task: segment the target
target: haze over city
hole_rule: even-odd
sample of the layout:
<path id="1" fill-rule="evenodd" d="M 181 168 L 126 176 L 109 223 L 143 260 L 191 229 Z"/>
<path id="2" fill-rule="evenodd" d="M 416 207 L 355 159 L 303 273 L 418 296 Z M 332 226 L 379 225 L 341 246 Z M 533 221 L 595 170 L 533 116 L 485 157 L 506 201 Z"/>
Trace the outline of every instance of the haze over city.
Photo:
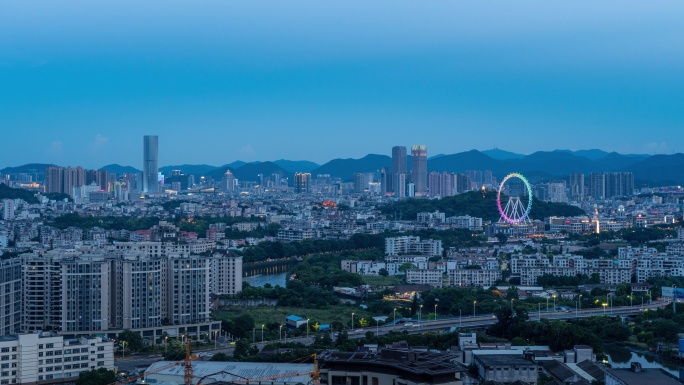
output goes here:
<path id="1" fill-rule="evenodd" d="M 684 150 L 684 1 L 521 2 L 431 1 L 239 1 L 235 0 L 112 2 L 8 0 L 0 8 L 0 384 L 59 385 L 480 385 L 681 385 L 684 380 Z"/>
<path id="2" fill-rule="evenodd" d="M 360 157 L 368 153 L 384 153 L 393 145 L 427 144 L 431 154 L 498 148 L 526 154 L 541 150 L 598 148 L 623 153 L 668 153 L 683 151 L 684 95 L 684 47 L 679 41 L 684 32 L 680 18 L 684 5 L 676 1 L 659 1 L 648 7 L 629 1 L 550 3 L 542 1 L 488 4 L 473 2 L 388 2 L 323 4 L 313 1 L 274 3 L 207 1 L 200 6 L 183 2 L 145 3 L 122 1 L 108 4 L 71 1 L 48 3 L 4 2 L 0 14 L 0 123 L 5 143 L 22 143 L 4 147 L 0 163 L 5 166 L 36 162 L 95 167 L 115 163 L 137 166 L 141 155 L 140 134 L 160 134 L 163 140 L 162 164 L 202 163 L 220 165 L 236 160 L 305 159 L 321 163 L 340 157 Z"/>

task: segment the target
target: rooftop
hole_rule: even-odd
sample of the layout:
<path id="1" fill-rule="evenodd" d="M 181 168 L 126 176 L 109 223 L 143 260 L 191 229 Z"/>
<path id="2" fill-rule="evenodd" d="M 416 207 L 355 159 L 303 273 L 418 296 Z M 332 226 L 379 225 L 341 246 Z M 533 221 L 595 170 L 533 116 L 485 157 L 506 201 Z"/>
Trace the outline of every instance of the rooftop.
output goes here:
<path id="1" fill-rule="evenodd" d="M 606 371 L 607 375 L 611 375 L 628 385 L 640 385 L 644 384 L 653 385 L 682 385 L 681 382 L 662 371 L 654 368 L 650 369 L 642 369 L 639 373 L 627 368 L 622 369 L 610 369 Z"/>
<path id="2" fill-rule="evenodd" d="M 536 363 L 525 359 L 522 356 L 494 354 L 481 354 L 476 356 L 476 359 L 482 362 L 486 366 L 502 366 L 507 365 L 530 366 L 536 366 Z"/>

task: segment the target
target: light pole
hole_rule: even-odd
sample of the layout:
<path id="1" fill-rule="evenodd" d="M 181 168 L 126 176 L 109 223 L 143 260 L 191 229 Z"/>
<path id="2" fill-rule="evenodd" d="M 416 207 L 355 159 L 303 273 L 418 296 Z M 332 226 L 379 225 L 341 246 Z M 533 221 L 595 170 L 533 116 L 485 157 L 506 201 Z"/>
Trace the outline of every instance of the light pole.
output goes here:
<path id="1" fill-rule="evenodd" d="M 164 342 L 165 348 L 165 353 L 169 352 L 168 351 L 168 336 L 165 336 L 165 344 Z"/>
<path id="2" fill-rule="evenodd" d="M 308 339 L 309 335 L 309 320 L 307 317 L 307 332 L 306 336 Z"/>
<path id="3" fill-rule="evenodd" d="M 579 301 L 576 301 L 576 311 L 575 314 L 577 319 L 578 316 L 578 305 Z"/>
<path id="4" fill-rule="evenodd" d="M 396 312 L 397 308 L 395 307 L 393 311 L 393 315 L 394 313 L 393 317 L 393 319 L 394 317 L 393 322 L 396 329 L 397 324 L 396 326 Z"/>
<path id="5" fill-rule="evenodd" d="M 282 340 L 282 325 L 280 325 L 279 328 L 279 340 Z"/>
<path id="6" fill-rule="evenodd" d="M 608 304 L 606 303 L 604 303 L 602 304 L 604 312 L 604 317 L 606 314 L 606 308 Z"/>
<path id="7" fill-rule="evenodd" d="M 541 303 L 538 303 L 538 316 L 540 322 L 541 320 Z"/>
<path id="8" fill-rule="evenodd" d="M 253 344 L 255 344 L 255 333 L 256 329 L 254 326 L 253 331 Z"/>
<path id="9" fill-rule="evenodd" d="M 556 300 L 556 294 L 553 294 L 553 301 L 554 313 L 556 310 L 556 303 L 555 298 Z"/>
<path id="10" fill-rule="evenodd" d="M 548 314 L 549 308 L 549 297 L 547 297 L 546 300 L 546 311 Z"/>
<path id="11" fill-rule="evenodd" d="M 473 319 L 476 315 L 476 302 L 478 301 L 474 300 L 473 303 Z"/>
<path id="12" fill-rule="evenodd" d="M 578 302 L 579 308 L 580 311 L 581 309 L 581 303 L 582 293 L 581 295 L 580 293 Z"/>
<path id="13" fill-rule="evenodd" d="M 423 305 L 421 304 L 419 307 L 419 323 L 421 322 L 422 314 L 422 309 Z"/>
<path id="14" fill-rule="evenodd" d="M 463 326 L 462 325 L 462 309 L 459 309 L 459 327 Z"/>
<path id="15" fill-rule="evenodd" d="M 122 341 L 122 359 L 124 359 L 125 353 L 125 346 L 127 342 L 126 341 Z"/>
<path id="16" fill-rule="evenodd" d="M 438 306 L 436 303 L 434 307 L 435 321 L 437 321 L 438 317 L 437 310 L 437 306 Z"/>
<path id="17" fill-rule="evenodd" d="M 374 318 L 376 321 L 376 336 L 380 335 L 379 334 L 379 322 L 377 317 L 374 317 Z"/>
<path id="18" fill-rule="evenodd" d="M 263 344 L 264 340 L 264 326 L 266 325 L 262 324 L 261 331 L 261 341 Z"/>
<path id="19" fill-rule="evenodd" d="M 676 296 L 674 292 L 676 288 L 676 284 L 674 284 L 672 285 L 673 289 L 673 296 L 672 300 L 673 310 L 673 314 L 677 315 L 676 314 L 676 300 L 675 302 Z"/>
<path id="20" fill-rule="evenodd" d="M 214 332 L 215 340 L 215 349 L 217 349 L 217 341 L 219 333 L 219 331 L 217 330 L 212 331 Z"/>
<path id="21" fill-rule="evenodd" d="M 630 307 L 634 306 L 633 305 L 633 299 L 631 295 L 627 297 L 630 299 Z"/>

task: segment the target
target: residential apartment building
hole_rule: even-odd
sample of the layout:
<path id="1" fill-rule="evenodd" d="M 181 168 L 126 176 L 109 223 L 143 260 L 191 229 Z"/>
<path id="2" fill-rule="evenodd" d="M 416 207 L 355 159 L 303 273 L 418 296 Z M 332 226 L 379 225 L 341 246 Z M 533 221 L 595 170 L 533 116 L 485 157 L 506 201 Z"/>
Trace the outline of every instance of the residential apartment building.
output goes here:
<path id="1" fill-rule="evenodd" d="M 407 269 L 406 272 L 406 282 L 409 284 L 426 284 L 430 285 L 434 287 L 441 287 L 443 284 L 443 275 L 442 271 L 438 270 L 422 269 Z"/>
<path id="2" fill-rule="evenodd" d="M 420 237 L 416 236 L 402 236 L 400 237 L 390 237 L 385 239 L 385 255 L 414 254 L 421 254 L 431 256 L 441 256 L 443 251 L 441 240 L 434 240 L 430 239 L 421 241 Z"/>
<path id="3" fill-rule="evenodd" d="M 70 379 L 75 380 L 81 372 L 103 368 L 109 370 L 114 370 L 113 341 L 97 337 L 91 337 L 75 339 L 68 339 L 51 332 L 39 332 L 41 333 L 12 335 L 0 337 L 0 384 L 44 384 L 63 383 Z"/>
<path id="4" fill-rule="evenodd" d="M 498 280 L 502 279 L 502 275 L 501 270 L 497 269 L 468 268 L 464 269 L 455 269 L 447 270 L 449 286 L 456 286 L 460 287 L 465 286 L 489 287 L 494 285 Z"/>
<path id="5" fill-rule="evenodd" d="M 0 335 L 5 335 L 16 334 L 20 332 L 21 318 L 21 295 L 22 291 L 21 284 L 21 264 L 18 258 L 0 260 Z"/>
<path id="6" fill-rule="evenodd" d="M 241 291 L 242 285 L 242 256 L 230 252 L 225 254 L 219 253 L 215 253 L 210 259 L 210 292 L 219 295 L 234 295 Z"/>

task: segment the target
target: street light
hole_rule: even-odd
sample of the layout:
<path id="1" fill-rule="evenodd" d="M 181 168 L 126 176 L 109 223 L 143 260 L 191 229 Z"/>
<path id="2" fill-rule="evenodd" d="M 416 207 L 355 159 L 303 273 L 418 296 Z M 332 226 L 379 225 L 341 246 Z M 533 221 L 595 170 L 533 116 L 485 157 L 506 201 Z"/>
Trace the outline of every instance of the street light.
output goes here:
<path id="1" fill-rule="evenodd" d="M 633 305 L 633 299 L 631 295 L 628 296 L 628 297 L 630 300 L 630 307 L 634 306 Z"/>
<path id="2" fill-rule="evenodd" d="M 165 353 L 169 352 L 168 351 L 168 336 L 165 336 L 165 344 L 164 342 L 165 348 Z"/>
<path id="3" fill-rule="evenodd" d="M 264 326 L 266 326 L 262 324 L 261 331 L 261 341 L 263 344 L 264 340 Z"/>
<path id="4" fill-rule="evenodd" d="M 419 307 L 419 323 L 421 322 L 422 314 L 422 309 L 423 305 L 422 303 Z"/>
<path id="5" fill-rule="evenodd" d="M 279 339 L 282 340 L 282 327 L 284 326 L 280 325 L 279 328 Z"/>
<path id="6" fill-rule="evenodd" d="M 549 308 L 549 297 L 546 297 L 546 311 L 548 314 Z"/>
<path id="7" fill-rule="evenodd" d="M 396 326 L 396 312 L 397 308 L 395 307 L 393 311 L 394 312 L 393 321 L 395 328 Z"/>
<path id="8" fill-rule="evenodd" d="M 459 309 L 459 327 L 463 326 L 462 325 L 462 309 Z"/>
<path id="9" fill-rule="evenodd" d="M 438 317 L 437 312 L 437 306 L 439 305 L 435 304 L 434 307 L 435 320 L 436 322 Z"/>
<path id="10" fill-rule="evenodd" d="M 307 338 L 309 337 L 309 320 L 307 317 Z"/>
<path id="11" fill-rule="evenodd" d="M 541 303 L 538 303 L 538 316 L 540 322 L 541 320 Z"/>
<path id="12" fill-rule="evenodd" d="M 127 342 L 125 341 L 121 341 L 122 345 L 122 359 L 124 359 L 125 353 L 125 346 Z"/>
<path id="13" fill-rule="evenodd" d="M 354 312 L 351 313 L 352 330 L 353 332 L 354 328 Z"/>
<path id="14" fill-rule="evenodd" d="M 553 294 L 553 301 L 554 313 L 556 310 L 556 303 L 555 298 L 556 300 L 556 294 Z"/>
<path id="15" fill-rule="evenodd" d="M 581 302 L 582 294 L 579 295 L 579 300 L 578 302 L 579 306 L 579 310 L 581 310 Z"/>
<path id="16" fill-rule="evenodd" d="M 473 317 L 477 316 L 476 315 L 476 302 L 478 301 L 474 300 L 473 303 Z"/>
<path id="17" fill-rule="evenodd" d="M 606 303 L 604 303 L 602 304 L 604 312 L 604 317 L 606 314 L 606 308 L 608 304 Z"/>
<path id="18" fill-rule="evenodd" d="M 576 301 L 576 311 L 575 314 L 577 319 L 578 316 L 578 305 L 579 301 Z"/>

